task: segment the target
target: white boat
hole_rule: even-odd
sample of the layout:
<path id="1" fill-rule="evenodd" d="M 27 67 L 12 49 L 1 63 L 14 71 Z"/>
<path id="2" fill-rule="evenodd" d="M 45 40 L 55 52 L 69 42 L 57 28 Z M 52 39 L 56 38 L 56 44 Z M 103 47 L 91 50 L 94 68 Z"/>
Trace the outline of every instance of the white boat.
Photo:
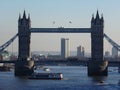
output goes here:
<path id="1" fill-rule="evenodd" d="M 28 78 L 31 79 L 59 79 L 57 80 L 62 79 L 63 79 L 63 74 L 61 73 L 34 73 Z"/>
<path id="2" fill-rule="evenodd" d="M 49 68 L 45 68 L 42 70 L 49 72 L 51 70 Z"/>

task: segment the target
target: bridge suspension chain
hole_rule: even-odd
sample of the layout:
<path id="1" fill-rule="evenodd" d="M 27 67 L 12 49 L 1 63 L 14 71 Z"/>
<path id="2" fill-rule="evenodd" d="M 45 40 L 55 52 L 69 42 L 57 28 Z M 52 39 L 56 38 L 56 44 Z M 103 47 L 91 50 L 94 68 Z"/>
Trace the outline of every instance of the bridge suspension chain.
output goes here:
<path id="1" fill-rule="evenodd" d="M 6 48 L 15 40 L 18 35 L 18 32 L 17 34 L 4 44 L 0 46 L 0 53 Z"/>
<path id="2" fill-rule="evenodd" d="M 120 45 L 119 45 L 116 43 L 105 34 L 104 35 L 104 36 L 109 43 L 119 51 L 120 51 Z"/>
<path id="3" fill-rule="evenodd" d="M 18 35 L 18 32 L 17 34 L 4 44 L 0 46 L 0 52 L 1 52 L 6 48 L 15 40 Z M 104 35 L 104 36 L 109 43 L 113 46 L 119 51 L 120 51 L 120 45 L 119 45 L 116 43 L 105 34 Z"/>

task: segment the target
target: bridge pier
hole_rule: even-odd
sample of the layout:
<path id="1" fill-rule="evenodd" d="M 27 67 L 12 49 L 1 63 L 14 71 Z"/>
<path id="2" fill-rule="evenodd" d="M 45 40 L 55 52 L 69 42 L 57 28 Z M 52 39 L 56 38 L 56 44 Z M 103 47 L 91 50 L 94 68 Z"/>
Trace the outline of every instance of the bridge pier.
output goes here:
<path id="1" fill-rule="evenodd" d="M 15 69 L 14 73 L 15 71 L 15 76 L 27 76 L 31 75 L 34 71 L 33 66 L 34 68 L 34 61 L 32 60 L 26 61 L 28 60 L 17 60 L 15 64 Z"/>
<path id="2" fill-rule="evenodd" d="M 108 74 L 108 61 L 103 60 L 105 61 L 101 61 L 89 60 L 88 63 L 88 76 L 107 76 Z"/>

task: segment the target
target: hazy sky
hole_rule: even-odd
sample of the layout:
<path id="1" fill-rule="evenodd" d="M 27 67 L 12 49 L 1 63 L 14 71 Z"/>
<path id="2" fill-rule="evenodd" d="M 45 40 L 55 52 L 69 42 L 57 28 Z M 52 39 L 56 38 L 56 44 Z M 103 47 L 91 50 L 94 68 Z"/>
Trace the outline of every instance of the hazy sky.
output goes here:
<path id="1" fill-rule="evenodd" d="M 104 32 L 120 45 L 120 37 L 119 39 L 120 33 L 120 0 L 0 0 L 0 45 L 1 45 L 18 32 L 18 19 L 19 13 L 23 14 L 23 12 L 25 9 L 27 14 L 30 13 L 32 23 L 32 27 L 36 28 L 47 27 L 57 27 L 61 26 L 66 27 L 90 27 L 90 21 L 93 13 L 96 14 L 97 8 L 99 11 L 100 16 L 103 12 L 103 14 L 105 21 L 105 25 Z M 91 38 L 90 34 L 45 34 L 35 33 L 37 34 L 32 34 L 31 41 L 31 48 L 33 52 L 33 50 L 50 51 L 60 51 L 60 42 L 61 38 L 69 38 L 70 42 L 70 50 L 76 50 L 77 46 L 81 45 L 85 47 L 85 51 L 90 52 L 91 48 Z M 17 46 L 18 40 L 16 39 L 14 43 L 8 48 L 6 49 L 11 50 L 13 46 L 13 51 L 17 51 Z M 105 39 L 105 50 L 111 50 L 111 46 Z M 70 25 L 69 21 L 73 21 Z M 53 21 L 55 21 L 55 24 L 53 24 Z"/>

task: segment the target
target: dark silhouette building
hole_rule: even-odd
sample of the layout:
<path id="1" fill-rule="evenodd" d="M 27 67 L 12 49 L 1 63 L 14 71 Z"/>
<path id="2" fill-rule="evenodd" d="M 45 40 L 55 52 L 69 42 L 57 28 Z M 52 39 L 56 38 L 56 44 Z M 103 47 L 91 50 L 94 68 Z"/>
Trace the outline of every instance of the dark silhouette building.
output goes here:
<path id="1" fill-rule="evenodd" d="M 15 66 L 15 75 L 18 76 L 22 76 L 29 75 L 33 73 L 33 69 L 34 63 L 31 59 L 30 54 L 30 45 L 31 33 L 30 28 L 31 30 L 31 25 L 30 14 L 27 19 L 25 12 L 25 10 L 22 19 L 20 15 L 19 14 L 18 27 L 18 39 L 19 45 L 18 43 L 19 47 L 18 45 L 19 49 L 18 47 L 19 50 L 17 51 L 19 51 L 17 63 L 16 61 Z"/>
<path id="2" fill-rule="evenodd" d="M 103 14 L 100 18 L 98 11 L 97 12 L 95 19 L 93 15 L 91 21 L 91 31 L 92 29 L 91 34 L 91 49 L 92 53 L 91 51 L 92 56 L 91 54 L 92 57 L 88 64 L 88 75 L 91 76 L 97 76 L 95 75 L 99 76 L 97 75 L 102 76 L 107 76 L 108 72 L 107 71 L 108 62 L 104 60 L 103 55 L 104 47 L 103 49 L 103 44 L 104 30 L 104 23 Z"/>
<path id="3" fill-rule="evenodd" d="M 26 15 L 24 10 L 23 18 L 22 19 L 20 15 L 19 17 L 18 24 L 19 40 L 19 51 L 18 49 L 19 53 L 18 56 L 19 54 L 18 58 L 20 59 L 24 58 L 22 59 L 26 58 L 29 58 L 30 56 L 30 46 L 31 32 L 30 30 L 31 26 L 31 22 L 30 17 L 29 15 L 27 19 Z"/>
<path id="4" fill-rule="evenodd" d="M 92 56 L 91 54 L 93 60 L 98 60 L 99 61 L 103 60 L 103 39 L 104 35 L 103 37 L 104 28 L 103 30 L 104 26 L 104 20 L 102 15 L 100 19 L 99 14 L 97 10 L 96 18 L 95 19 L 93 15 L 92 17 L 91 24 L 92 33 L 91 31 L 91 41 L 92 47 L 91 48 L 92 52 Z"/>

